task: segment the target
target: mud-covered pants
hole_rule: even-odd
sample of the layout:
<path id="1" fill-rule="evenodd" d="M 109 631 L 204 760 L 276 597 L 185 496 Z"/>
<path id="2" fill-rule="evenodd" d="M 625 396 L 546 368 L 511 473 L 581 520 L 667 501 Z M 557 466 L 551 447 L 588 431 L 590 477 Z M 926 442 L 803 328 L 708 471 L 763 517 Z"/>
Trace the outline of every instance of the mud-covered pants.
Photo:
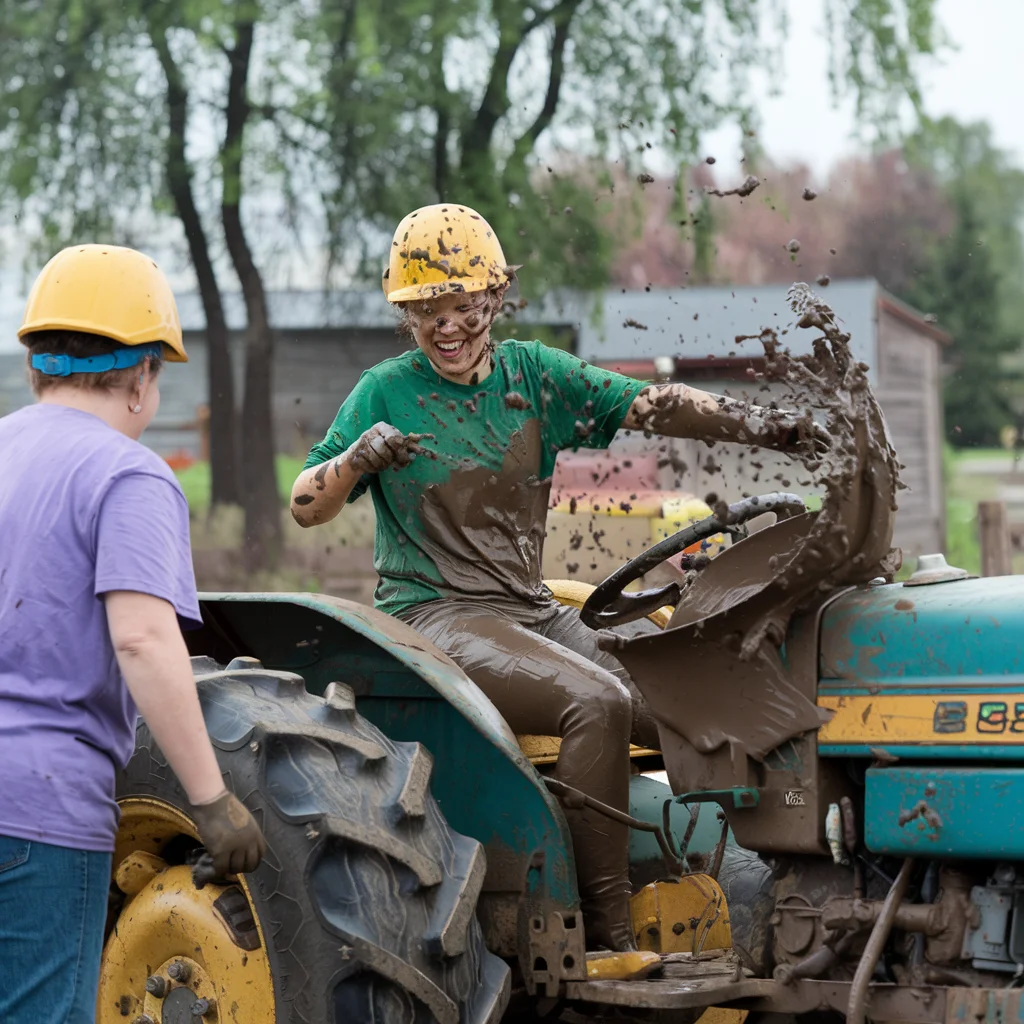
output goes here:
<path id="1" fill-rule="evenodd" d="M 414 606 L 400 617 L 449 655 L 491 700 L 515 733 L 560 736 L 562 740 L 554 777 L 615 808 L 628 812 L 629 742 L 658 747 L 655 722 L 619 661 L 596 645 L 600 634 L 584 626 L 576 609 L 549 602 L 542 605 L 460 599 L 442 599 Z M 573 839 L 588 945 L 621 950 L 633 946 L 628 907 L 628 828 L 589 808 L 565 811 Z"/>

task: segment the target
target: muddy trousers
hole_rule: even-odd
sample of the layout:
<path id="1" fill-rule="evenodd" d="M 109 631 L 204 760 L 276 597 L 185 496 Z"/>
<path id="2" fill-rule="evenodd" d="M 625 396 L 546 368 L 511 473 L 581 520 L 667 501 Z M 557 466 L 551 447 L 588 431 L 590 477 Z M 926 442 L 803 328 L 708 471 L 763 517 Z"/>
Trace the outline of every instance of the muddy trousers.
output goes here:
<path id="1" fill-rule="evenodd" d="M 619 661 L 597 647 L 598 634 L 581 623 L 578 610 L 550 602 L 541 606 L 444 599 L 409 608 L 401 617 L 450 656 L 487 695 L 515 733 L 559 736 L 563 739 L 553 777 L 613 807 L 628 812 L 629 742 L 657 747 L 657 727 Z M 588 947 L 624 950 L 635 948 L 629 915 L 628 828 L 591 809 L 565 810 L 573 841 Z"/>

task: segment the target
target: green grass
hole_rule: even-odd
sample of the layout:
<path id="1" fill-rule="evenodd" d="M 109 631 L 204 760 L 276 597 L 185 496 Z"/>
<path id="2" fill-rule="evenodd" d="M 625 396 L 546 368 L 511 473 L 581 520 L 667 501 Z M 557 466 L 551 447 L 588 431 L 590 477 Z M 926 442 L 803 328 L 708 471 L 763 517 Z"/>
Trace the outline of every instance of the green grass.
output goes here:
<path id="1" fill-rule="evenodd" d="M 205 512 L 209 506 L 210 498 L 210 468 L 207 462 L 198 462 L 187 468 L 176 473 L 193 515 Z M 279 492 L 284 506 L 289 502 L 292 485 L 302 468 L 304 460 L 285 455 L 277 455 L 276 460 L 276 472 Z"/>
<path id="2" fill-rule="evenodd" d="M 948 497 L 946 504 L 947 526 L 946 558 L 950 564 L 965 569 L 974 574 L 980 573 L 980 550 L 976 520 L 977 512 L 976 503 L 966 498 Z"/>

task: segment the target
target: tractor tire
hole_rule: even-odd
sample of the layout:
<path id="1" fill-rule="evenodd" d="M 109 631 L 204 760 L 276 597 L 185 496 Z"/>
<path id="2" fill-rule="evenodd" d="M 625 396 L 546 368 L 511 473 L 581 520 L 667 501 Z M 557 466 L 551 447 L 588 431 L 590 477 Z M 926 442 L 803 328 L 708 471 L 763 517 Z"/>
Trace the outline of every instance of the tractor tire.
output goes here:
<path id="1" fill-rule="evenodd" d="M 270 963 L 277 1024 L 348 1024 L 364 1020 L 389 1024 L 497 1024 L 509 1002 L 509 966 L 486 949 L 475 909 L 485 873 L 485 854 L 478 841 L 451 831 L 429 790 L 433 758 L 420 743 L 394 743 L 357 713 L 351 688 L 333 683 L 322 698 L 308 693 L 299 675 L 263 669 L 254 659 L 237 659 L 225 668 L 198 657 L 192 661 L 206 725 L 227 785 L 258 819 L 269 848 L 258 870 L 244 878 Z M 119 781 L 118 798 L 153 797 L 187 813 L 186 796 L 144 724 L 139 726 L 135 753 Z"/>

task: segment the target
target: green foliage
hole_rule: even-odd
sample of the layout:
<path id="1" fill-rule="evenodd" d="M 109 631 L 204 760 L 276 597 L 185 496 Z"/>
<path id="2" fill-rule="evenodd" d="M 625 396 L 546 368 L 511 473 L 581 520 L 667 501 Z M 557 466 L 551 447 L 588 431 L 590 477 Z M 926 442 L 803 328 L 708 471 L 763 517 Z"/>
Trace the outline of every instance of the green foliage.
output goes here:
<path id="1" fill-rule="evenodd" d="M 189 139 L 221 139 L 229 61 L 239 24 L 256 22 L 250 112 L 243 154 L 232 148 L 188 147 L 201 210 L 244 192 L 272 198 L 279 207 L 256 255 L 264 265 L 298 240 L 325 247 L 332 261 L 376 281 L 387 234 L 414 205 L 449 198 L 475 205 L 493 222 L 513 262 L 530 264 L 523 286 L 535 293 L 560 285 L 598 287 L 606 281 L 610 261 L 633 225 L 607 226 L 610 194 L 636 178 L 649 147 L 680 161 L 692 160 L 702 133 L 730 118 L 747 125 L 756 116 L 746 73 L 771 57 L 784 25 L 776 0 L 406 0 L 381 5 L 360 0 L 277 0 L 222 3 L 206 0 L 42 0 L 0 5 L 0 196 L 23 204 L 39 218 L 44 249 L 89 234 L 126 242 L 171 208 L 162 182 L 168 126 L 161 115 L 167 86 L 153 42 L 160 32 L 190 91 Z M 852 89 L 867 117 L 914 92 L 914 58 L 935 48 L 934 0 L 830 0 L 837 90 Z M 244 154 L 244 181 L 234 172 Z"/>
<path id="2" fill-rule="evenodd" d="M 209 509 L 211 480 L 209 463 L 200 461 L 184 469 L 177 470 L 175 474 L 185 494 L 192 515 L 204 514 Z M 302 470 L 304 460 L 279 454 L 276 458 L 276 469 L 277 483 L 282 505 L 286 507 L 290 500 L 291 490 L 296 478 Z"/>
<path id="3" fill-rule="evenodd" d="M 826 0 L 826 24 L 831 46 L 830 74 L 834 91 L 839 92 L 846 83 L 854 93 L 861 122 L 874 126 L 884 138 L 895 131 L 901 106 L 908 97 L 919 113 L 922 104 L 915 72 L 915 62 L 921 56 L 935 53 L 946 41 L 938 24 L 934 0 Z"/>
<path id="4" fill-rule="evenodd" d="M 704 132 L 731 118 L 746 126 L 756 118 L 746 74 L 776 56 L 768 39 L 781 39 L 782 9 L 772 0 L 485 0 L 464 4 L 433 0 L 396 0 L 367 33 L 368 49 L 347 45 L 344 72 L 332 78 L 331 116 L 338 157 L 336 179 L 346 185 L 332 208 L 332 251 L 339 260 L 363 240 L 363 266 L 370 278 L 378 276 L 382 246 L 376 233 L 357 230 L 371 220 L 384 236 L 414 205 L 441 200 L 461 201 L 480 210 L 494 226 L 512 263 L 524 264 L 523 287 L 534 294 L 557 286 L 598 287 L 606 283 L 612 258 L 636 226 L 608 216 L 602 208 L 616 188 L 632 185 L 651 147 L 680 162 L 692 162 Z M 897 106 L 908 94 L 915 100 L 914 59 L 935 49 L 934 0 L 835 0 L 831 1 L 836 90 L 853 89 L 866 118 Z M 358 122 L 369 115 L 377 129 L 359 133 Z"/>
<path id="5" fill-rule="evenodd" d="M 1024 413 L 1024 391 L 1020 374 L 1008 366 L 1007 357 L 1021 351 L 1024 272 L 1024 244 L 1019 227 L 1024 216 L 1024 172 L 1011 166 L 1006 155 L 993 146 L 988 125 L 960 125 L 948 118 L 938 122 L 926 122 L 905 146 L 909 160 L 928 169 L 943 186 L 955 216 L 953 229 L 926 252 L 922 270 L 906 290 L 903 297 L 921 309 L 936 316 L 941 327 L 953 336 L 945 394 L 947 436 L 957 446 L 998 445 L 1000 429 Z"/>

